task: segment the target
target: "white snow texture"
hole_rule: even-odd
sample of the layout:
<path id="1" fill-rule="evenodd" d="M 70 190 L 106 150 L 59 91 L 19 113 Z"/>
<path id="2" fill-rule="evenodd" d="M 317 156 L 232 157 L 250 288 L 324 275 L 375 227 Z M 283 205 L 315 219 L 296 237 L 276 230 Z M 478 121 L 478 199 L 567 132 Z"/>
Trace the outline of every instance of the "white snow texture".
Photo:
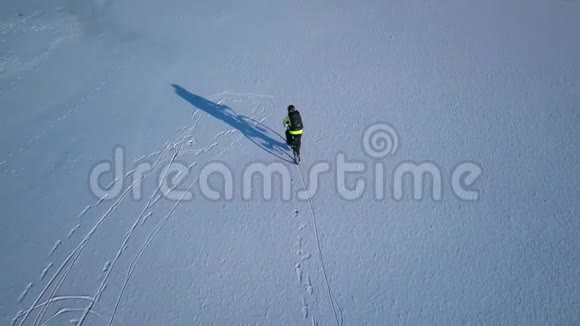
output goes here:
<path id="1" fill-rule="evenodd" d="M 6 0 L 0 4 L 0 325 L 580 325 L 580 0 L 440 0 L 296 1 Z M 296 105 L 304 121 L 300 164 L 295 164 L 285 140 L 282 122 L 289 104 Z M 342 159 L 365 168 L 341 177 Z M 388 132 L 366 143 L 369 127 Z M 253 167 L 257 172 L 247 184 L 243 175 Z M 270 186 L 259 173 L 274 171 Z M 215 167 L 231 173 L 233 185 Z M 217 199 L 207 195 L 202 186 L 209 185 Z M 396 169 L 416 167 L 405 174 Z"/>

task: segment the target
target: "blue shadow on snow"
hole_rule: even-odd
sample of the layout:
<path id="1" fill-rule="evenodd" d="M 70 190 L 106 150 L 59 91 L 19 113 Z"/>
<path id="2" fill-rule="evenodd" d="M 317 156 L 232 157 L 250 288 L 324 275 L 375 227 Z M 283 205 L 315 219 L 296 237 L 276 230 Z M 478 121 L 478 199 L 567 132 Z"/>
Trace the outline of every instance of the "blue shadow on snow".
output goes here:
<path id="1" fill-rule="evenodd" d="M 267 152 L 289 163 L 292 163 L 290 154 L 288 152 L 288 147 L 281 135 L 259 122 L 252 118 L 236 114 L 230 107 L 216 103 L 192 93 L 178 85 L 172 84 L 174 90 L 177 95 L 195 107 L 205 112 L 215 118 L 221 120 L 242 133 L 242 135 Z M 281 141 L 276 139 L 269 134 L 274 133 Z"/>

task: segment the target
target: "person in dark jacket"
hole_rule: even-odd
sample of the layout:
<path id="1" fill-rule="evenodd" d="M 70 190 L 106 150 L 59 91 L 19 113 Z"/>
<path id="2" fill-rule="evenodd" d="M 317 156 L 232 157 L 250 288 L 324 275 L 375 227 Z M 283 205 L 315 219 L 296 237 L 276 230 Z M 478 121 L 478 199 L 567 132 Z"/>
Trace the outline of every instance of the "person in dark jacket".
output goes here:
<path id="1" fill-rule="evenodd" d="M 301 145 L 301 139 L 303 132 L 303 125 L 301 116 L 299 111 L 292 105 L 288 105 L 288 114 L 283 121 L 283 125 L 287 128 L 285 134 L 287 144 L 291 146 L 294 144 L 297 153 L 299 154 Z"/>

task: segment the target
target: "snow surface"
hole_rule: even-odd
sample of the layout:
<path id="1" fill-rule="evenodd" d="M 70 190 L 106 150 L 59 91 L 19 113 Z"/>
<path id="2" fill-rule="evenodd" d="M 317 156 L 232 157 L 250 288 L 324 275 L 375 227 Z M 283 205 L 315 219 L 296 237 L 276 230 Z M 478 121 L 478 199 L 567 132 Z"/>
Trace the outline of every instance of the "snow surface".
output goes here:
<path id="1" fill-rule="evenodd" d="M 8 325 L 500 325 L 580 325 L 580 41 L 580 2 L 575 0 L 405 1 L 206 1 L 95 0 L 9 1 L 0 2 L 0 252 L 0 325 Z M 218 161 L 231 167 L 237 181 L 251 162 L 280 163 L 291 171 L 292 187 L 300 190 L 309 180 L 310 167 L 329 161 L 332 171 L 323 175 L 311 200 L 283 200 L 277 178 L 271 200 L 261 199 L 259 182 L 251 199 L 244 201 L 237 187 L 232 200 L 207 200 L 193 185 L 194 199 L 178 201 L 159 196 L 158 183 L 163 167 L 171 163 L 190 167 L 190 172 L 176 190 L 188 188 L 208 163 Z M 377 200 L 371 186 L 357 200 L 346 200 L 337 192 L 336 155 L 368 164 L 363 178 L 374 181 L 371 167 L 380 162 L 390 172 L 401 162 L 432 162 L 441 168 L 444 182 L 442 200 L 415 200 L 410 193 L 397 202 L 387 181 L 385 198 Z M 100 199 L 91 192 L 88 176 L 98 163 L 111 160 L 118 145 L 124 150 L 123 190 L 131 189 L 131 171 L 143 161 L 154 167 L 146 176 L 140 201 L 129 195 Z M 378 160 L 366 154 L 361 140 L 366 127 L 386 121 L 399 133 L 399 147 L 394 155 Z M 292 102 L 303 114 L 305 125 L 301 166 L 293 165 L 280 135 L 286 106 Z M 465 201 L 454 195 L 449 184 L 451 171 L 462 162 L 474 162 L 484 171 L 472 186 L 479 191 L 479 200 Z M 111 184 L 115 177 L 108 173 L 100 183 Z M 354 188 L 355 176 L 349 176 L 347 185 Z M 219 178 L 209 180 L 218 188 L 222 183 Z"/>

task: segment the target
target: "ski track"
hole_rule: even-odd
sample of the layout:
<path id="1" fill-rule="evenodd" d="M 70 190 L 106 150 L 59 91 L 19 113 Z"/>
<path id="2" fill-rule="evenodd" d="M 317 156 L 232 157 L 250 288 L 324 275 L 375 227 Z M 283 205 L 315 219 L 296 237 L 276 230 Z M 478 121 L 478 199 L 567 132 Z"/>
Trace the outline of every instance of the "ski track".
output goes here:
<path id="1" fill-rule="evenodd" d="M 198 150 L 189 150 L 193 152 L 194 152 L 196 156 L 197 156 L 203 153 L 209 152 L 219 144 L 218 142 L 215 142 L 211 144 L 210 145 Z"/>
<path id="2" fill-rule="evenodd" d="M 168 149 L 166 146 L 163 151 L 153 153 L 153 155 L 147 155 L 147 157 L 151 157 L 155 155 L 159 155 L 158 159 L 151 168 L 149 172 L 153 172 L 157 164 L 162 161 L 163 158 Z M 42 297 L 47 290 L 50 285 L 54 282 L 56 275 L 62 271 L 63 266 L 61 266 L 57 272 L 53 277 L 49 283 L 39 296 L 38 301 Z M 88 212 L 92 205 L 88 205 L 78 216 L 79 219 Z M 54 263 L 50 263 L 48 267 L 42 272 L 42 279 L 48 271 L 48 269 L 52 267 Z M 119 178 L 115 178 L 112 182 L 107 188 L 111 188 L 115 183 L 119 181 Z M 105 197 L 98 199 L 96 206 L 103 202 L 107 196 L 103 196 Z M 74 251 L 68 255 L 70 256 L 65 260 L 65 264 L 71 259 L 71 255 L 75 252 Z M 30 309 L 24 319 L 20 325 L 28 318 L 31 311 Z M 113 204 L 111 208 L 118 206 L 118 204 L 122 201 L 118 201 Z M 125 196 L 128 192 L 126 191 L 123 195 L 121 199 L 123 199 L 127 196 Z M 135 184 L 135 183 L 127 190 L 131 191 Z M 69 272 L 72 266 L 67 269 L 66 274 Z M 145 179 L 146 175 L 145 174 L 141 180 Z M 57 241 L 56 247 L 60 245 Z M 112 212 L 109 208 L 109 213 L 113 213 Z M 74 261 L 79 257 L 77 256 Z M 58 281 L 62 284 L 62 282 Z"/>
<path id="3" fill-rule="evenodd" d="M 226 90 L 220 93 L 215 94 L 209 98 L 222 98 L 216 103 L 220 104 L 223 100 L 223 96 L 230 95 L 240 97 L 255 97 L 270 98 L 274 98 L 274 96 L 266 94 L 250 93 L 246 93 L 234 92 Z M 253 103 L 256 104 L 256 102 Z"/>
<path id="4" fill-rule="evenodd" d="M 197 182 L 200 176 L 197 176 L 182 197 L 181 199 L 177 201 L 170 211 L 148 236 L 147 240 L 138 253 L 134 258 L 131 263 L 117 299 L 115 306 L 108 325 L 111 326 L 113 323 L 120 304 L 120 301 L 128 284 L 137 264 L 146 250 L 154 239 L 158 233 L 166 223 L 183 200 L 186 193 L 190 191 Z M 241 135 L 220 152 L 211 159 L 214 160 L 218 159 L 236 143 L 245 136 Z"/>
<path id="5" fill-rule="evenodd" d="M 120 180 L 119 179 L 118 177 L 114 179 L 106 188 L 107 189 L 109 189 L 113 187 L 115 183 L 116 183 Z"/>
<path id="6" fill-rule="evenodd" d="M 140 180 L 135 181 L 123 194 L 109 209 L 109 210 L 105 215 L 105 217 L 113 213 L 114 209 L 119 206 L 133 189 L 135 185 L 139 182 L 144 180 L 149 174 L 156 170 L 157 165 L 162 161 L 163 155 L 168 149 L 166 146 L 166 150 L 158 159 L 152 166 L 150 170 L 142 176 L 141 176 Z M 52 296 L 60 287 L 63 283 L 66 277 L 78 259 L 82 251 L 86 245 L 86 241 L 84 244 L 72 262 L 72 263 L 61 277 L 51 295 Z M 39 316 L 41 320 L 48 307 L 44 307 Z M 98 227 L 99 225 L 98 223 L 95 228 Z M 104 223 L 104 220 L 99 221 Z M 93 233 L 96 232 L 96 228 Z M 37 323 L 35 320 L 35 326 Z M 61 269 L 56 273 L 58 273 Z M 89 233 L 92 236 L 93 235 Z"/>
<path id="7" fill-rule="evenodd" d="M 15 325 L 21 317 L 20 326 L 26 322 L 34 310 L 41 308 L 40 312 L 34 321 L 34 325 L 40 324 L 51 303 L 67 299 L 85 299 L 91 303 L 83 310 L 83 314 L 76 324 L 81 325 L 92 310 L 102 293 L 106 287 L 106 282 L 116 262 L 126 248 L 130 236 L 140 222 L 145 225 L 146 219 L 151 216 L 152 212 L 145 215 L 146 210 L 159 199 L 151 197 L 145 208 L 128 233 L 112 263 L 107 262 L 102 272 L 106 274 L 94 297 L 73 296 L 65 297 L 56 295 L 89 241 L 105 221 L 113 214 L 115 210 L 127 197 L 138 181 L 142 181 L 156 170 L 169 150 L 166 142 L 166 147 L 161 151 L 151 153 L 136 159 L 134 165 L 144 159 L 160 155 L 149 170 L 138 180 L 134 182 L 123 193 L 109 208 L 88 233 L 84 237 L 77 247 L 71 251 L 42 290 L 28 309 L 19 311 L 13 319 L 12 325 Z M 111 325 L 115 317 L 121 297 L 140 258 L 161 229 L 184 199 L 182 197 L 172 209 L 150 234 L 147 241 L 133 261 L 128 273 L 109 323 Z M 193 126 L 181 128 L 189 130 L 182 137 L 178 137 L 178 141 L 172 144 L 174 149 L 179 143 L 180 150 L 186 142 L 192 144 L 191 133 L 199 120 Z M 245 136 L 241 135 L 220 152 L 214 156 L 213 160 L 218 159 L 236 143 Z M 227 91 L 219 94 L 224 95 L 228 94 L 241 96 L 246 95 L 265 97 L 273 97 L 268 95 L 245 93 L 235 93 Z M 39 279 L 43 280 L 54 265 L 51 261 L 42 272 Z M 196 155 L 212 150 L 220 144 L 215 142 L 199 151 Z M 215 139 L 238 132 L 237 130 L 225 130 L 216 135 Z M 39 303 L 55 282 L 56 280 L 56 285 L 50 293 L 49 299 L 42 303 Z M 79 223 L 69 231 L 67 239 L 71 238 L 80 227 Z M 87 205 L 83 211 L 77 216 L 80 220 L 93 206 Z M 59 239 L 55 244 L 49 255 L 51 257 L 62 243 Z M 32 286 L 31 282 L 18 300 L 22 301 Z M 106 195 L 97 200 L 94 206 L 98 206 L 108 199 Z M 259 108 L 262 114 L 267 108 L 259 105 L 252 111 L 254 115 Z M 171 158 L 171 165 L 180 151 L 178 149 Z M 197 182 L 198 176 L 188 188 L 188 193 Z M 112 187 L 120 178 L 115 178 L 107 188 Z M 53 316 L 41 325 L 46 324 L 57 316 Z M 194 167 L 198 162 L 193 162 L 188 168 Z M 75 309 L 68 309 L 67 312 L 73 311 Z M 265 121 L 265 117 L 259 121 Z M 6 164 L 7 160 L 1 163 Z M 159 187 L 154 194 L 158 192 Z M 61 312 L 56 315 L 65 313 Z"/>
<path id="8" fill-rule="evenodd" d="M 50 286 L 69 261 L 73 258 L 72 262 L 61 276 L 49 297 L 52 298 L 60 288 L 74 265 L 80 256 L 86 245 L 100 226 L 125 199 L 133 188 L 137 181 L 127 189 L 127 190 L 115 204 L 109 208 L 107 212 L 99 221 L 95 227 L 87 234 L 83 240 L 64 261 L 39 296 L 42 296 Z M 37 325 L 46 312 L 48 305 L 45 305 L 42 309 L 39 315 L 35 320 L 34 325 Z M 27 315 L 20 325 L 29 317 Z"/>
<path id="9" fill-rule="evenodd" d="M 86 301 L 90 301 L 91 299 L 90 297 L 86 296 L 57 296 L 59 297 L 55 297 L 51 300 L 48 300 L 44 302 L 36 304 L 36 305 L 25 311 L 19 311 L 16 315 L 12 320 L 11 322 L 11 326 L 15 326 L 18 321 L 18 319 L 22 318 L 24 316 L 29 312 L 42 307 L 51 303 L 63 301 L 77 300 Z"/>
<path id="10" fill-rule="evenodd" d="M 233 133 L 234 133 L 238 131 L 235 129 L 229 129 L 231 130 L 224 131 L 217 133 L 215 137 L 213 138 L 216 139 L 217 139 L 221 137 L 226 136 Z"/>
<path id="11" fill-rule="evenodd" d="M 43 280 L 49 271 L 54 265 L 51 261 L 41 273 L 39 280 Z M 91 209 L 91 205 L 87 205 L 77 216 L 79 219 L 83 217 Z M 51 257 L 61 244 L 62 243 L 59 239 L 49 253 Z M 79 227 L 80 229 L 80 224 L 79 224 L 70 230 L 67 238 L 68 240 Z M 96 202 L 95 206 L 98 206 L 108 198 L 108 195 L 105 195 Z M 107 189 L 112 187 L 115 183 L 119 181 L 119 178 L 115 178 L 107 187 Z M 155 153 L 159 154 L 163 153 L 162 151 Z"/>
<path id="12" fill-rule="evenodd" d="M 104 290 L 107 281 L 116 264 L 126 247 L 133 233 L 138 226 L 140 221 L 142 220 L 148 210 L 154 202 L 154 198 L 160 190 L 166 179 L 169 172 L 170 168 L 174 163 L 182 148 L 185 141 L 193 132 L 196 128 L 201 118 L 198 118 L 188 130 L 186 135 L 181 142 L 170 160 L 168 167 L 164 172 L 162 178 L 153 194 L 150 197 L 147 203 L 133 224 L 131 228 L 127 233 L 124 240 L 113 261 L 107 269 L 106 274 L 97 290 L 97 294 L 92 298 L 94 298 L 91 302 L 85 309 L 77 325 L 77 326 L 81 326 L 90 312 L 97 300 L 98 294 Z M 192 118 L 195 118 L 199 111 L 196 110 L 193 114 Z"/>
<path id="13" fill-rule="evenodd" d="M 51 298 L 58 291 L 64 282 L 68 274 L 72 269 L 76 262 L 79 258 L 84 248 L 94 233 L 96 233 L 98 226 L 104 222 L 107 217 L 113 213 L 114 209 L 120 205 L 129 194 L 133 190 L 134 186 L 142 181 L 153 172 L 162 160 L 163 156 L 166 152 L 165 150 L 158 159 L 145 174 L 141 176 L 139 180 L 134 181 L 131 185 L 115 203 L 104 216 L 95 227 L 89 234 L 90 235 L 89 239 L 85 238 L 81 244 L 82 246 L 65 272 L 58 281 L 57 286 L 53 290 L 51 294 Z M 41 311 L 39 315 L 36 319 L 34 324 L 38 325 L 39 321 L 41 321 L 44 316 L 49 305 L 46 305 Z M 101 294 L 104 289 L 104 285 L 102 290 L 100 290 L 93 299 L 97 296 Z M 83 323 L 84 317 L 79 323 L 79 325 Z M 89 305 L 92 307 L 95 304 L 93 303 Z M 62 269 L 58 269 L 57 274 Z M 173 161 L 176 155 L 174 153 Z M 68 260 L 71 256 L 69 255 Z M 175 144 L 172 145 L 175 147 Z M 66 262 L 62 264 L 66 264 Z"/>
<path id="14" fill-rule="evenodd" d="M 62 263 L 48 283 L 38 296 L 34 303 L 32 304 L 33 308 L 41 299 L 44 294 L 45 294 L 68 263 L 74 257 L 77 252 L 80 253 L 74 259 L 71 265 L 63 275 L 59 281 L 59 283 L 52 292 L 48 301 L 50 303 L 50 298 L 53 298 L 60 287 L 66 276 L 80 255 L 86 244 L 90 240 L 101 224 L 105 222 L 112 213 L 124 200 L 132 190 L 135 185 L 142 180 L 152 172 L 155 169 L 152 167 L 148 172 L 141 176 L 141 180 L 136 180 L 110 207 L 93 228 L 89 232 L 81 242 L 68 256 L 63 263 Z M 39 316 L 35 322 L 35 326 L 38 322 L 38 319 L 43 317 L 49 303 L 43 307 Z M 22 326 L 24 322 L 28 319 L 32 310 L 28 310 L 28 311 L 19 325 Z M 162 154 L 155 163 L 154 166 L 160 162 L 163 156 Z"/>
<path id="15" fill-rule="evenodd" d="M 194 179 L 194 180 L 188 188 L 180 200 L 177 201 L 169 212 L 153 230 L 149 235 L 145 243 L 141 248 L 137 255 L 134 258 L 131 263 L 117 299 L 114 309 L 108 324 L 110 326 L 112 325 L 116 316 L 120 303 L 120 301 L 128 284 L 137 264 L 140 260 L 143 255 L 148 248 L 150 244 L 155 238 L 159 232 L 167 222 L 184 199 L 185 194 L 189 192 L 197 182 L 199 180 L 199 176 Z M 228 150 L 236 143 L 245 136 L 241 135 L 227 146 L 227 147 L 213 157 L 212 160 L 218 159 Z"/>
<path id="16" fill-rule="evenodd" d="M 153 213 L 151 212 L 150 212 L 142 218 L 141 225 L 144 225 L 148 219 L 149 218 L 151 217 Z"/>
<path id="17" fill-rule="evenodd" d="M 63 308 L 62 308 L 54 315 L 41 324 L 41 326 L 47 326 L 53 320 L 64 314 L 74 312 L 81 312 L 84 310 L 83 309 Z M 106 322 L 107 321 L 106 317 L 99 313 L 93 310 L 90 313 L 98 317 L 102 320 Z M 74 323 L 77 324 L 78 326 L 78 323 Z"/>

